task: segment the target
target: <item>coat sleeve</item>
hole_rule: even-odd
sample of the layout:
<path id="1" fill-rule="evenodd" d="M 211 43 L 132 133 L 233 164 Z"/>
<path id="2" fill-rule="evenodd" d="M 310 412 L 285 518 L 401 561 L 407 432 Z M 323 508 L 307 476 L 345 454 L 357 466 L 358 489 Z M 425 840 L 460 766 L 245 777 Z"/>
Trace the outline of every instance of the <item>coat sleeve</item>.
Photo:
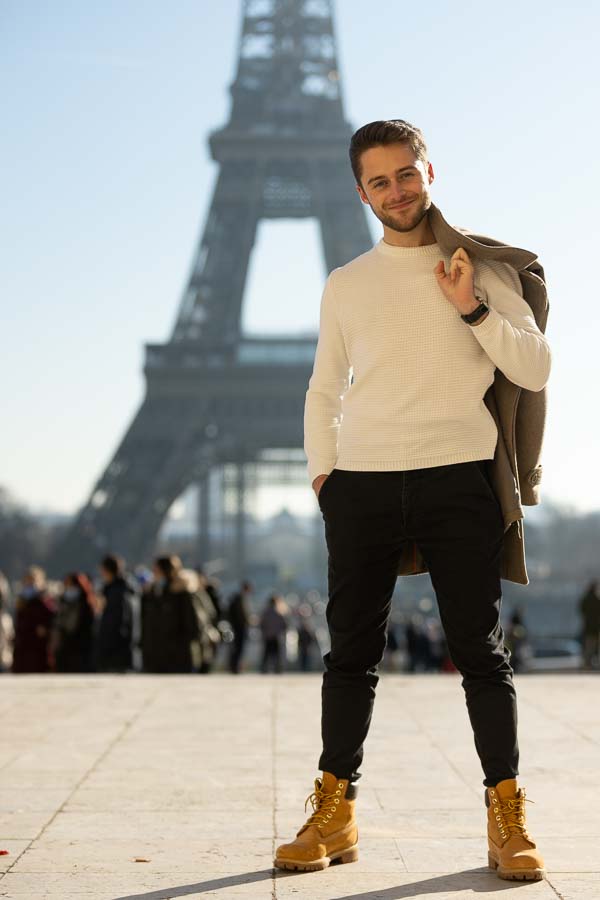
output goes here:
<path id="1" fill-rule="evenodd" d="M 538 328 L 531 308 L 523 298 L 520 280 L 516 271 L 505 263 L 476 261 L 475 266 L 475 287 L 491 308 L 485 320 L 478 325 L 469 326 L 477 340 L 495 365 L 514 384 L 531 391 L 541 391 L 548 382 L 551 366 L 551 352 L 545 335 Z"/>
<path id="2" fill-rule="evenodd" d="M 306 394 L 304 413 L 304 448 L 308 462 L 308 473 L 311 484 L 319 474 L 329 474 L 335 466 L 338 452 L 338 438 L 342 420 L 342 398 L 350 383 L 350 363 L 347 355 L 336 303 L 336 297 L 333 284 L 335 271 L 328 277 L 321 300 L 319 334 L 313 369 Z"/>

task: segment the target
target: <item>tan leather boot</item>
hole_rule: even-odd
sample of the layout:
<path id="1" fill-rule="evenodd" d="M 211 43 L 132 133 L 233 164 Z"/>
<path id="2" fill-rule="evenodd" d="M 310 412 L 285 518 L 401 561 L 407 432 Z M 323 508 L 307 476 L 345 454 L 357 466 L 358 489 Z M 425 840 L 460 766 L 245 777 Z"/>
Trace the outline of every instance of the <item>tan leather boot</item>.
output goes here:
<path id="1" fill-rule="evenodd" d="M 305 810 L 309 800 L 313 807 L 313 813 L 297 833 L 295 840 L 288 844 L 281 845 L 277 848 L 274 863 L 277 868 L 309 871 L 325 869 L 333 862 L 348 863 L 358 860 L 358 832 L 355 819 L 355 802 L 357 787 L 346 779 L 338 779 L 333 773 L 323 772 L 323 779 L 317 778 L 314 783 L 315 791 L 306 798 Z"/>
<path id="2" fill-rule="evenodd" d="M 525 802 L 525 791 L 521 788 L 517 789 L 516 778 L 502 780 L 493 788 L 486 788 L 486 805 L 488 809 L 488 862 L 490 867 L 495 870 L 500 878 L 511 880 L 542 880 L 545 875 L 544 861 L 535 844 L 526 831 Z"/>

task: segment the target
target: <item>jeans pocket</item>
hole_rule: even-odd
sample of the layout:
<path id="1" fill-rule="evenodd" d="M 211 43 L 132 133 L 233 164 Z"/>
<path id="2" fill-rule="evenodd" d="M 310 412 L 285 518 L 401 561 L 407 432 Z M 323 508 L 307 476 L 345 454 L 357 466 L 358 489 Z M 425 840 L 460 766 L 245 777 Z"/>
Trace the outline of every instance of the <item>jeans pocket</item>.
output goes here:
<path id="1" fill-rule="evenodd" d="M 323 491 L 327 492 L 327 487 L 336 471 L 335 467 L 329 474 L 325 480 L 322 484 L 317 497 L 318 504 L 322 509 L 322 505 Z"/>
<path id="2" fill-rule="evenodd" d="M 493 487 L 488 467 L 492 460 L 482 459 L 479 460 L 475 460 L 474 464 L 478 469 L 482 477 L 486 484 L 493 493 L 495 493 Z"/>
<path id="3" fill-rule="evenodd" d="M 492 461 L 484 459 L 473 461 L 473 464 L 478 470 L 480 481 L 484 483 L 489 498 L 492 499 L 502 515 L 502 511 L 500 502 L 493 485 L 489 469 L 489 467 Z"/>

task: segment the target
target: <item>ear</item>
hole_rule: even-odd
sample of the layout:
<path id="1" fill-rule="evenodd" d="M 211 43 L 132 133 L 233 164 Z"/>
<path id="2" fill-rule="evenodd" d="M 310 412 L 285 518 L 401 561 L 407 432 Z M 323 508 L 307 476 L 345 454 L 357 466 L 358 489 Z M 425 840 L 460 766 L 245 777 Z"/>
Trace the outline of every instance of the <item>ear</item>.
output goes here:
<path id="1" fill-rule="evenodd" d="M 369 205 L 369 202 L 365 192 L 361 185 L 357 184 L 356 185 L 356 189 L 363 203 Z"/>
<path id="2" fill-rule="evenodd" d="M 428 166 L 428 179 L 430 185 L 434 180 L 435 179 L 435 175 L 432 164 L 429 161 Z"/>

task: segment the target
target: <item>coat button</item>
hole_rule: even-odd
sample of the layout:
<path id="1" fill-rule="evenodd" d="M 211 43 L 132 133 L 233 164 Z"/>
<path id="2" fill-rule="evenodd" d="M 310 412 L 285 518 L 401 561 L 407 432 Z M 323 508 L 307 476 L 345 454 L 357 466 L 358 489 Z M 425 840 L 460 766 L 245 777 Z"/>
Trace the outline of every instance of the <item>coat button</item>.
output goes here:
<path id="1" fill-rule="evenodd" d="M 529 483 L 533 485 L 537 485 L 541 482 L 542 474 L 542 465 L 539 465 L 532 469 L 529 473 L 527 477 Z"/>

